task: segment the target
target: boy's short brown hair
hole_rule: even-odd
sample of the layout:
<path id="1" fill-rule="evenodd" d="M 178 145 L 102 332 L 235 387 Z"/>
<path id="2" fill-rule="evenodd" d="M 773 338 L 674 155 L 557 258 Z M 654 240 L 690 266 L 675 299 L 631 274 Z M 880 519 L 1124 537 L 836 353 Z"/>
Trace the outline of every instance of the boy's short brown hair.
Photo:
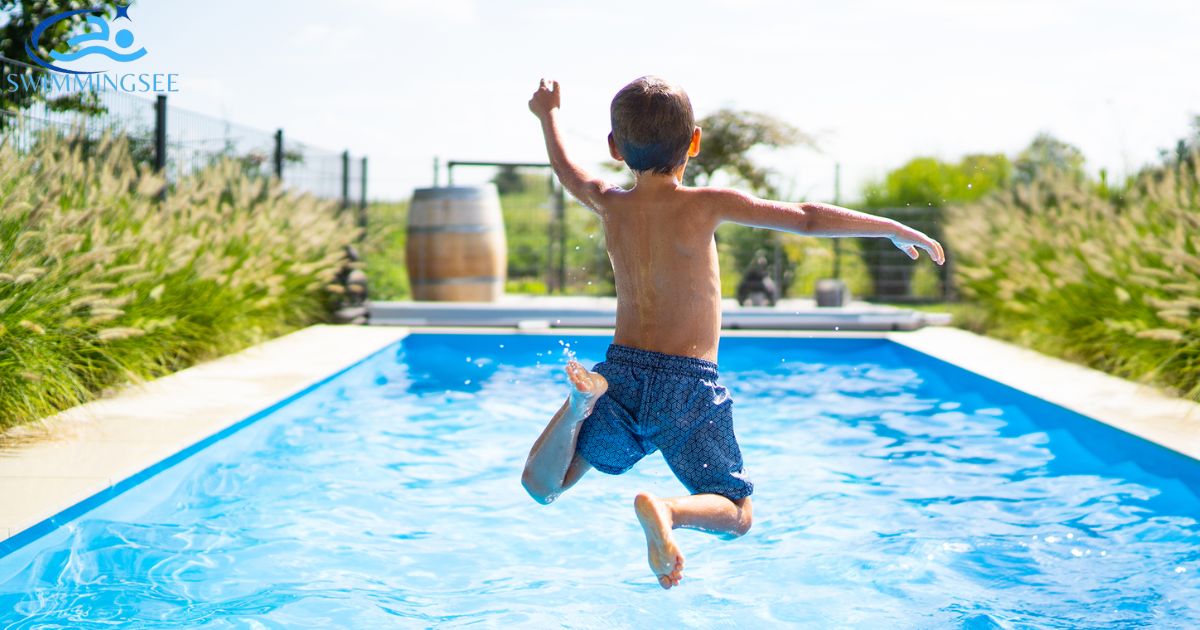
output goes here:
<path id="1" fill-rule="evenodd" d="M 695 126 L 693 110 L 689 98 L 683 89 L 658 77 L 644 76 L 633 81 L 621 89 L 613 99 L 610 109 L 613 138 L 621 155 L 632 170 L 669 174 L 685 162 Z"/>

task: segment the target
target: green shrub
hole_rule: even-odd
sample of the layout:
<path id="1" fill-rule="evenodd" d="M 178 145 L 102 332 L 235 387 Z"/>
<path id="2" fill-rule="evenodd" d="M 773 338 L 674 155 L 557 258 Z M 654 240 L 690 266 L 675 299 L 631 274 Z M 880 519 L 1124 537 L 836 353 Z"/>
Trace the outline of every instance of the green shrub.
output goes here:
<path id="1" fill-rule="evenodd" d="M 221 162 L 173 184 L 170 196 L 158 201 L 166 182 L 144 167 L 135 167 L 126 141 L 108 138 L 83 154 L 80 144 L 47 136 L 28 155 L 0 145 L 0 428 L 39 418 L 95 397 L 109 386 L 160 376 L 206 359 L 230 352 L 326 318 L 335 296 L 329 285 L 343 263 L 343 247 L 356 237 L 352 216 L 339 216 L 334 204 L 286 192 L 270 179 L 245 177 L 234 162 Z"/>
<path id="2" fill-rule="evenodd" d="M 369 283 L 369 298 L 373 300 L 410 300 L 411 294 L 405 259 L 406 249 L 408 201 L 395 203 L 372 203 L 368 208 L 367 242 L 363 252 L 367 268 Z"/>
<path id="3" fill-rule="evenodd" d="M 979 307 L 973 318 L 973 327 L 1128 378 L 1154 383 L 1200 401 L 1200 182 L 1196 169 L 1200 156 L 1193 152 L 1190 157 L 1147 170 L 1134 178 L 1122 195 L 1113 195 L 1072 173 L 1043 168 L 1030 182 L 972 204 L 951 208 L 948 235 L 956 253 L 957 282 L 963 297 Z"/>

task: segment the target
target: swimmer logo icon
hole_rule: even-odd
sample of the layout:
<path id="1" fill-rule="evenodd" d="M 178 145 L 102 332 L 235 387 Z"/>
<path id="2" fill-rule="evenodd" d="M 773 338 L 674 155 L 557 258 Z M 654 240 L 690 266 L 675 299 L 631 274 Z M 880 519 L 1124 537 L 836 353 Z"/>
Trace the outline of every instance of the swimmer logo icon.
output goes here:
<path id="1" fill-rule="evenodd" d="M 129 6 L 120 6 L 111 23 L 98 15 L 104 11 L 103 7 L 68 11 L 54 15 L 39 23 L 26 42 L 26 52 L 35 63 L 53 71 L 69 74 L 95 74 L 102 71 L 75 70 L 58 66 L 54 63 L 69 63 L 85 57 L 99 55 L 120 63 L 132 62 L 145 56 L 147 52 L 144 46 L 134 50 L 135 36 L 118 20 L 133 23 L 128 14 Z M 68 52 L 50 51 L 46 60 L 38 52 L 41 47 L 40 38 L 54 25 L 78 15 L 86 15 L 86 22 L 89 27 L 97 29 L 72 37 L 66 43 L 71 48 Z M 113 28 L 119 29 L 113 37 L 111 32 Z"/>

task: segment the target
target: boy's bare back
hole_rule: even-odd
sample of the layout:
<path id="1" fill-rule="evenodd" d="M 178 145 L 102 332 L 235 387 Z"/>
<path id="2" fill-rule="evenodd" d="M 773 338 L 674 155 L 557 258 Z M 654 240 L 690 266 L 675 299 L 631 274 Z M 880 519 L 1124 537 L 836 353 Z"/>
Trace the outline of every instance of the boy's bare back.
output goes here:
<path id="1" fill-rule="evenodd" d="M 670 354 L 700 358 L 716 363 L 718 339 L 721 327 L 720 280 L 714 232 L 719 222 L 719 213 L 712 211 L 720 196 L 707 190 L 683 187 L 671 177 L 660 181 L 643 181 L 630 192 L 613 187 L 603 194 L 597 209 L 604 226 L 608 250 L 614 271 L 618 301 L 614 343 Z"/>

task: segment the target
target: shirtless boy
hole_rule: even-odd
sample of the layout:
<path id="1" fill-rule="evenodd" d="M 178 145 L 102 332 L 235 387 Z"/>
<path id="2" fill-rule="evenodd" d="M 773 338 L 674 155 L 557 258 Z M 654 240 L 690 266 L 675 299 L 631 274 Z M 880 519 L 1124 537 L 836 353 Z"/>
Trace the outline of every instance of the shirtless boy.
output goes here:
<path id="1" fill-rule="evenodd" d="M 612 100 L 609 152 L 633 171 L 636 183 L 627 191 L 588 174 L 567 156 L 560 133 L 560 88 L 556 81 L 543 80 L 528 105 L 541 123 L 552 168 L 567 191 L 601 217 L 615 277 L 618 302 L 615 333 L 605 359 L 589 371 L 573 360 L 566 368 L 573 390 L 532 446 L 522 477 L 523 486 L 538 503 L 547 504 L 578 482 L 591 467 L 609 474 L 623 474 L 644 456 L 659 450 L 690 494 L 666 499 L 640 492 L 634 499 L 635 512 L 646 534 L 649 565 L 664 589 L 679 585 L 685 559 L 672 537 L 673 528 L 690 528 L 733 538 L 751 529 L 753 485 L 746 474 L 732 425 L 732 399 L 718 382 L 717 355 L 721 323 L 720 284 L 714 232 L 723 221 L 820 237 L 886 237 L 915 260 L 921 247 L 939 264 L 945 263 L 942 246 L 922 233 L 892 220 L 821 203 L 788 203 L 765 200 L 732 189 L 682 186 L 681 180 L 689 159 L 700 152 L 702 130 L 696 126 L 689 98 L 681 88 L 657 77 L 642 77 L 622 88 Z"/>

